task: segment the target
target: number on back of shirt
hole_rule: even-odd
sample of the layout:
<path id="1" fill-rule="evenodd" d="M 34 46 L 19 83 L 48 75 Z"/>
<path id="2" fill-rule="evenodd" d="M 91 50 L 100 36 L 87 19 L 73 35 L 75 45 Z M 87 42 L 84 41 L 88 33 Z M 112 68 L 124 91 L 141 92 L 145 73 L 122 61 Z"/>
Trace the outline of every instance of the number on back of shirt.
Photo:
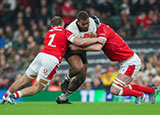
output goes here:
<path id="1" fill-rule="evenodd" d="M 55 36 L 55 34 L 52 34 L 48 37 L 51 38 L 48 44 L 48 46 L 54 47 L 56 46 L 51 44 L 53 43 Z"/>

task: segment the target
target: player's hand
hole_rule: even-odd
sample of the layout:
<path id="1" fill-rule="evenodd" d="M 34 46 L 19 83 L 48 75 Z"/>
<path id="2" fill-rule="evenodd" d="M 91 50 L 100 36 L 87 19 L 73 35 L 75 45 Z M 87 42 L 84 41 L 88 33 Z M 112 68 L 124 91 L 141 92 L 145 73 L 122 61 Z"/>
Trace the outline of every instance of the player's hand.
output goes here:
<path id="1" fill-rule="evenodd" d="M 97 36 L 97 34 L 92 32 L 89 33 L 89 38 L 96 38 Z"/>
<path id="2" fill-rule="evenodd" d="M 98 43 L 100 43 L 104 45 L 106 41 L 106 39 L 99 38 L 98 41 Z"/>

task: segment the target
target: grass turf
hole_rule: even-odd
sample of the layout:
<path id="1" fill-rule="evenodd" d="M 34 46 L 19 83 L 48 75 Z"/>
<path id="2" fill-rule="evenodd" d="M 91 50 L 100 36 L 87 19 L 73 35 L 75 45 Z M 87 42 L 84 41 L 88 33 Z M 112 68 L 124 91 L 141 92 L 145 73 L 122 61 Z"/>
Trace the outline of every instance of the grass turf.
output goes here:
<path id="1" fill-rule="evenodd" d="M 160 115 L 160 103 L 157 103 L 153 105 L 149 103 L 144 103 L 140 105 L 136 105 L 133 103 L 129 103 L 111 102 L 101 102 L 89 103 L 85 103 L 75 102 L 74 104 L 70 105 L 58 105 L 57 103 L 53 102 L 21 102 L 16 105 L 12 105 L 8 104 L 0 105 L 0 115 Z"/>

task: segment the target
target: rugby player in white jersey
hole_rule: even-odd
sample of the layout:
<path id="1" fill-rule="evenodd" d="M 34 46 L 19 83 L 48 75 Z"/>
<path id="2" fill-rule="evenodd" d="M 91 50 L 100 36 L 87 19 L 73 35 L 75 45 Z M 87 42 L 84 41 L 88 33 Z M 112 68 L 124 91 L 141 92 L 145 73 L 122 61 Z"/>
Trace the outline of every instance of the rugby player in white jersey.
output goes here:
<path id="1" fill-rule="evenodd" d="M 84 51 L 79 52 L 77 51 L 71 51 L 69 47 L 66 52 L 64 57 L 65 59 L 69 64 L 71 68 L 70 68 L 65 77 L 65 79 L 62 83 L 61 85 L 62 93 L 56 100 L 58 104 L 66 104 L 67 97 L 70 95 L 80 87 L 85 80 L 87 69 L 88 64 L 87 63 L 87 59 L 86 52 Z M 96 37 L 96 32 L 97 30 L 96 25 L 93 19 L 89 17 L 88 13 L 85 11 L 79 11 L 77 15 L 77 19 L 72 22 L 72 23 L 68 25 L 66 29 L 70 31 L 77 36 L 83 39 L 89 37 Z"/>

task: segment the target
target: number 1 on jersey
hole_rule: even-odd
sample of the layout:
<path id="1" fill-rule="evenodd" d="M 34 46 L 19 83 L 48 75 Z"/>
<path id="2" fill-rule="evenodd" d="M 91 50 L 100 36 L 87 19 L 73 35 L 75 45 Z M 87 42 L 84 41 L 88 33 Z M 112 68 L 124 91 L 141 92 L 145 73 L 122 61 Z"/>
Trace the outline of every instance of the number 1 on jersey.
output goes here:
<path id="1" fill-rule="evenodd" d="M 48 46 L 54 47 L 56 46 L 51 44 L 53 43 L 55 36 L 55 34 L 52 34 L 48 37 L 51 38 L 48 44 Z"/>

